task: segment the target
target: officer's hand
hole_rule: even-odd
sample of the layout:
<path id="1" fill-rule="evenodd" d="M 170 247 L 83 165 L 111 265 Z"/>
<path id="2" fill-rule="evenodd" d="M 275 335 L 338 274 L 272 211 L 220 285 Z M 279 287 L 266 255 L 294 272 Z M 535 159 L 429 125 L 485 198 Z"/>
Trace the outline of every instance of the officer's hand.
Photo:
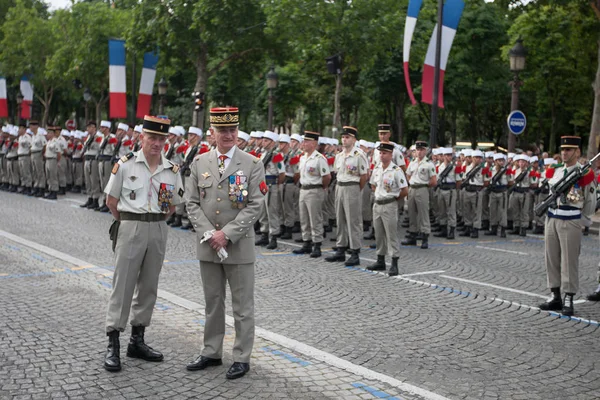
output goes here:
<path id="1" fill-rule="evenodd" d="M 225 236 L 225 234 L 221 231 L 216 231 L 213 235 L 211 239 L 209 241 L 210 246 L 216 251 L 218 251 L 222 248 L 226 247 L 228 242 L 228 240 Z"/>

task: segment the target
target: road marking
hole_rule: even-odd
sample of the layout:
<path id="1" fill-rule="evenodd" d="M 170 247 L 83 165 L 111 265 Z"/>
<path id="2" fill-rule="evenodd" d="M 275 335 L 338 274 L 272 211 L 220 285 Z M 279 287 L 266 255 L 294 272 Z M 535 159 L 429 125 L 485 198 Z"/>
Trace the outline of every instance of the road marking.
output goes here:
<path id="1" fill-rule="evenodd" d="M 336 356 L 285 336 L 267 330 L 259 327 L 255 327 L 255 334 L 264 339 L 275 343 L 281 346 L 309 357 L 316 359 L 336 368 L 345 370 L 355 375 L 361 376 L 366 379 L 380 381 L 398 389 L 424 398 L 428 400 L 450 400 L 445 397 L 386 375 L 352 363 Z M 92 266 L 87 270 L 101 274 L 112 274 L 112 272 L 99 267 L 94 266 L 88 262 L 51 248 L 23 238 L 5 231 L 0 230 L 0 235 L 10 240 L 45 253 L 50 256 L 80 267 Z M 158 297 L 187 309 L 204 315 L 204 308 L 201 304 L 191 301 L 169 292 L 159 289 Z M 232 316 L 226 315 L 226 324 L 233 328 L 235 322 Z M 106 282 L 98 281 L 104 287 Z"/>
<path id="2" fill-rule="evenodd" d="M 38 198 L 38 200 L 46 202 L 49 202 L 54 204 L 58 201 L 57 200 L 53 200 L 41 198 Z"/>
<path id="3" fill-rule="evenodd" d="M 76 199 L 65 198 L 64 200 L 78 204 L 83 204 L 85 203 L 81 201 Z"/>
<path id="4" fill-rule="evenodd" d="M 421 275 L 436 274 L 440 274 L 446 272 L 441 270 L 439 271 L 428 271 L 416 273 L 406 274 L 402 274 L 401 276 L 405 277 Z"/>
<path id="5" fill-rule="evenodd" d="M 477 281 L 461 278 L 445 275 L 440 275 L 440 277 L 453 280 L 484 286 L 511 292 L 530 296 L 535 297 L 546 299 L 549 297 L 547 296 L 520 290 L 506 287 Z"/>
<path id="6" fill-rule="evenodd" d="M 529 253 L 520 252 L 496 248 L 482 246 L 478 246 L 478 245 L 474 247 L 477 248 L 488 250 L 503 252 L 512 254 L 523 255 L 529 255 Z"/>

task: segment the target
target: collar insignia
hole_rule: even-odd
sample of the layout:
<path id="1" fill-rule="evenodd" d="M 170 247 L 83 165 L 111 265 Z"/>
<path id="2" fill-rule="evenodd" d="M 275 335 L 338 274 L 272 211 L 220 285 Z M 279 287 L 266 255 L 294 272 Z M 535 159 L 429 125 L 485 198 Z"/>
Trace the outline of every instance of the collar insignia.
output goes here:
<path id="1" fill-rule="evenodd" d="M 207 172 L 206 172 L 202 174 L 202 177 L 205 179 L 209 178 L 210 176 L 211 175 Z"/>

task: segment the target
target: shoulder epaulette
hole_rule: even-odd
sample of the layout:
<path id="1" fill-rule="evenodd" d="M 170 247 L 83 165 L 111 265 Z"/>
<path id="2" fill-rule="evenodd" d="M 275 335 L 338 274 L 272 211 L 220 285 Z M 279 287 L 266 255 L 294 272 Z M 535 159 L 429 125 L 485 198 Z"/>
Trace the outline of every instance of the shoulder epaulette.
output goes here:
<path id="1" fill-rule="evenodd" d="M 582 177 L 579 179 L 578 184 L 581 187 L 587 186 L 588 185 L 594 181 L 595 177 L 595 175 L 594 173 L 590 168 L 587 173 Z"/>
<path id="2" fill-rule="evenodd" d="M 171 164 L 171 169 L 173 173 L 177 174 L 179 172 L 180 168 L 180 166 L 174 163 L 169 160 L 166 160 L 170 162 Z"/>
<path id="3" fill-rule="evenodd" d="M 550 165 L 550 168 L 556 169 L 557 168 L 563 167 L 565 165 L 562 163 L 558 163 Z"/>
<path id="4" fill-rule="evenodd" d="M 135 153 L 131 152 L 121 157 L 120 161 L 124 163 L 125 162 L 129 161 L 132 157 L 133 159 L 134 154 Z"/>

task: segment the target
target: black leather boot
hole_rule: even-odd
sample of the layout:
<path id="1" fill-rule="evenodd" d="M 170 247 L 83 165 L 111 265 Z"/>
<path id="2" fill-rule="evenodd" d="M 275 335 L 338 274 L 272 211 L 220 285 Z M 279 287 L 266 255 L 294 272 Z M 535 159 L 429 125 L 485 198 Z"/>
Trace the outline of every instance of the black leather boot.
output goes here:
<path id="1" fill-rule="evenodd" d="M 404 240 L 401 243 L 401 245 L 409 246 L 413 246 L 417 245 L 416 234 L 417 233 L 409 232 L 408 233 L 409 237 L 408 237 Z"/>
<path id="2" fill-rule="evenodd" d="M 492 226 L 491 225 L 491 229 L 485 232 L 484 235 L 487 236 L 496 236 L 497 234 L 497 232 L 498 226 L 496 225 Z"/>
<path id="3" fill-rule="evenodd" d="M 590 228 L 588 227 L 584 227 L 583 234 L 583 236 L 589 236 Z M 536 228 L 537 230 L 537 227 Z"/>
<path id="4" fill-rule="evenodd" d="M 481 229 L 484 230 L 489 230 L 490 224 L 489 220 L 482 220 L 482 224 Z"/>
<path id="5" fill-rule="evenodd" d="M 312 248 L 312 242 L 310 241 L 304 241 L 303 244 L 302 248 L 293 250 L 292 252 L 295 254 L 308 254 L 311 252 Z"/>
<path id="6" fill-rule="evenodd" d="M 127 351 L 127 356 L 129 357 L 142 359 L 146 361 L 158 362 L 163 360 L 163 354 L 153 349 L 149 346 L 145 344 L 144 337 L 145 327 L 141 326 L 132 326 L 132 332 Z"/>
<path id="7" fill-rule="evenodd" d="M 71 192 L 76 193 L 81 193 L 81 187 L 78 185 L 77 185 L 72 188 Z"/>
<path id="8" fill-rule="evenodd" d="M 46 199 L 53 200 L 57 200 L 57 191 L 51 191 L 45 196 L 43 197 Z"/>
<path id="9" fill-rule="evenodd" d="M 561 297 L 560 288 L 551 288 L 551 296 L 546 302 L 539 305 L 540 310 L 547 311 L 560 311 L 563 307 L 563 305 Z"/>
<path id="10" fill-rule="evenodd" d="M 384 255 L 377 255 L 377 261 L 373 264 L 367 267 L 366 269 L 372 271 L 384 271 L 386 270 L 385 257 Z"/>
<path id="11" fill-rule="evenodd" d="M 261 233 L 261 235 L 255 242 L 255 246 L 265 246 L 269 244 L 269 238 L 268 233 Z"/>
<path id="12" fill-rule="evenodd" d="M 104 365 L 104 369 L 111 372 L 117 372 L 121 370 L 120 355 L 120 350 L 119 331 L 114 331 L 107 333 L 108 339 L 108 344 L 107 351 L 105 356 Z"/>
<path id="13" fill-rule="evenodd" d="M 334 254 L 325 258 L 325 261 L 330 262 L 345 262 L 346 260 L 345 255 L 346 247 L 337 247 Z"/>
<path id="14" fill-rule="evenodd" d="M 314 243 L 314 246 L 312 251 L 310 254 L 310 258 L 316 258 L 321 257 L 322 253 L 321 252 L 321 243 Z"/>
<path id="15" fill-rule="evenodd" d="M 60 195 L 66 195 L 66 187 L 59 187 L 59 190 L 57 194 Z"/>
<path id="16" fill-rule="evenodd" d="M 181 215 L 173 214 L 175 215 L 174 220 L 171 224 L 171 227 L 177 228 L 175 227 L 181 227 L 182 225 L 182 217 Z"/>
<path id="17" fill-rule="evenodd" d="M 272 250 L 277 248 L 277 237 L 276 235 L 272 235 L 270 241 L 266 247 L 267 249 Z"/>
<path id="18" fill-rule="evenodd" d="M 333 227 L 337 227 L 337 222 L 335 218 L 334 219 L 330 219 L 328 220 L 329 226 Z"/>
<path id="19" fill-rule="evenodd" d="M 454 240 L 455 238 L 455 227 L 449 227 L 448 234 L 446 237 L 446 239 L 450 240 Z"/>
<path id="20" fill-rule="evenodd" d="M 345 262 L 345 266 L 353 266 L 360 265 L 359 252 L 360 249 L 355 249 L 351 250 L 351 255 L 349 259 Z"/>
<path id="21" fill-rule="evenodd" d="M 392 260 L 390 269 L 388 273 L 389 276 L 396 276 L 399 274 L 398 267 L 398 257 L 393 257 Z"/>
<path id="22" fill-rule="evenodd" d="M 591 294 L 586 297 L 588 301 L 600 301 L 600 287 L 598 288 L 597 288 L 595 292 Z"/>
<path id="23" fill-rule="evenodd" d="M 471 226 L 465 226 L 465 227 L 464 231 L 459 234 L 460 237 L 469 237 L 471 234 Z"/>
<path id="24" fill-rule="evenodd" d="M 428 240 L 429 234 L 422 234 L 422 238 L 421 249 L 428 249 Z"/>
<path id="25" fill-rule="evenodd" d="M 43 188 L 38 188 L 38 191 L 35 193 L 34 197 L 41 198 L 39 197 L 44 197 L 44 193 L 45 189 Z"/>
<path id="26" fill-rule="evenodd" d="M 477 228 L 473 228 L 472 227 L 471 232 L 470 238 L 477 239 L 475 238 L 479 238 L 479 230 Z"/>
<path id="27" fill-rule="evenodd" d="M 542 225 L 536 225 L 536 226 L 533 232 L 535 234 L 544 234 L 544 226 Z"/>
<path id="28" fill-rule="evenodd" d="M 520 227 L 515 225 L 512 226 L 514 226 L 513 230 L 509 231 L 508 233 L 511 235 L 519 235 L 520 233 Z"/>
<path id="29" fill-rule="evenodd" d="M 87 209 L 99 209 L 99 203 L 98 199 L 92 199 L 92 201 L 87 207 Z"/>
<path id="30" fill-rule="evenodd" d="M 522 227 L 520 230 L 520 231 L 519 235 L 523 237 L 526 237 L 526 231 L 527 229 Z"/>
<path id="31" fill-rule="evenodd" d="M 292 227 L 284 227 L 284 230 L 281 236 L 281 239 L 292 239 Z"/>
<path id="32" fill-rule="evenodd" d="M 574 303 L 573 301 L 574 293 L 566 293 L 565 295 L 563 304 L 562 309 L 562 314 L 568 316 L 573 316 L 574 314 Z"/>
<path id="33" fill-rule="evenodd" d="M 506 228 L 502 226 L 500 228 L 500 237 L 502 238 L 506 238 Z"/>
<path id="34" fill-rule="evenodd" d="M 298 243 L 302 243 L 305 241 L 301 238 L 303 237 L 298 237 L 300 238 L 294 239 L 294 242 Z"/>
<path id="35" fill-rule="evenodd" d="M 300 221 L 296 221 L 292 229 L 292 233 L 300 233 L 301 231 Z"/>
<path id="36" fill-rule="evenodd" d="M 433 235 L 435 237 L 446 237 L 448 232 L 448 227 L 447 225 L 443 225 L 442 227 L 441 225 L 439 232 Z"/>
<path id="37" fill-rule="evenodd" d="M 81 205 L 80 204 L 80 208 L 86 208 L 90 205 L 93 200 L 91 197 L 88 197 L 87 202 Z M 37 187 L 35 190 L 37 191 Z"/>

